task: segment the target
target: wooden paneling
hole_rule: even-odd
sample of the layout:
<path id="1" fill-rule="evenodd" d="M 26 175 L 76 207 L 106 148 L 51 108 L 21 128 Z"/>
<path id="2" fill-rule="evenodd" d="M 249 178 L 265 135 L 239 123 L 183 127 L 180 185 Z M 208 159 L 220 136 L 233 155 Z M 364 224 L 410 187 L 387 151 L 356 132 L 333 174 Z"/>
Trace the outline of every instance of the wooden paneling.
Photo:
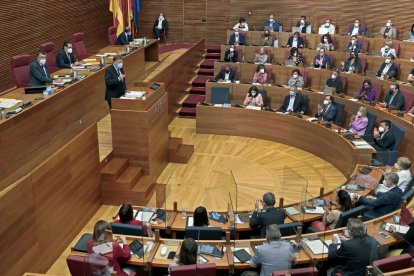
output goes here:
<path id="1" fill-rule="evenodd" d="M 328 17 L 337 23 L 340 33 L 345 33 L 355 18 L 359 18 L 373 33 L 378 32 L 380 27 L 384 25 L 388 18 L 392 19 L 399 30 L 401 39 L 405 37 L 413 23 L 412 10 L 412 0 L 401 0 L 397 2 L 379 2 L 375 0 L 358 1 L 354 0 L 335 0 L 330 2 L 315 0 L 296 2 L 288 0 L 275 1 L 271 0 L 254 1 L 248 0 L 205 0 L 198 3 L 200 10 L 194 11 L 194 0 L 164 1 L 149 0 L 143 2 L 143 11 L 140 15 L 141 22 L 149 22 L 141 25 L 141 32 L 149 34 L 158 11 L 163 11 L 170 23 L 169 41 L 191 41 L 194 34 L 187 34 L 185 30 L 191 27 L 185 24 L 194 24 L 194 22 L 182 19 L 202 12 L 202 7 L 206 1 L 207 26 L 205 38 L 207 43 L 222 43 L 224 34 L 227 28 L 233 27 L 241 16 L 246 18 L 247 23 L 255 28 L 259 28 L 270 13 L 274 13 L 277 19 L 289 28 L 297 21 L 302 14 L 307 16 L 316 30 L 323 22 Z M 247 14 L 251 11 L 252 15 Z"/>
<path id="2" fill-rule="evenodd" d="M 107 28 L 112 24 L 112 15 L 109 11 L 107 1 L 95 1 L 77 0 L 69 1 L 57 0 L 52 2 L 45 0 L 30 1 L 18 0 L 2 0 L 0 7 L 0 47 L 1 51 L 0 68 L 0 92 L 15 85 L 10 64 L 10 58 L 15 55 L 28 53 L 34 57 L 40 44 L 49 41 L 55 42 L 55 52 L 58 51 L 65 40 L 71 39 L 72 34 L 81 31 L 86 33 L 85 43 L 88 49 L 98 49 L 108 44 L 106 32 Z"/>
<path id="3" fill-rule="evenodd" d="M 206 21 L 207 23 L 206 14 L 206 6 L 207 0 L 184 0 L 184 6 L 183 37 L 184 41 L 189 42 L 196 42 L 202 39 L 206 36 Z"/>

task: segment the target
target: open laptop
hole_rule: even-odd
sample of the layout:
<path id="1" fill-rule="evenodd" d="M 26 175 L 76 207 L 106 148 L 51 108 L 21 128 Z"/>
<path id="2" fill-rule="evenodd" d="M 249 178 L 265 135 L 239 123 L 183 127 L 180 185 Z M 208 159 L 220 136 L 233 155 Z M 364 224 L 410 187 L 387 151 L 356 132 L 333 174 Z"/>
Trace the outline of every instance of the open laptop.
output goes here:
<path id="1" fill-rule="evenodd" d="M 328 33 L 329 32 L 329 28 L 321 27 L 320 27 L 318 31 L 318 35 L 319 34 L 323 35 Z"/>
<path id="2" fill-rule="evenodd" d="M 332 94 L 336 92 L 336 90 L 334 87 L 330 87 L 326 85 L 324 87 L 323 93 L 324 91 L 324 95 L 334 95 Z"/>

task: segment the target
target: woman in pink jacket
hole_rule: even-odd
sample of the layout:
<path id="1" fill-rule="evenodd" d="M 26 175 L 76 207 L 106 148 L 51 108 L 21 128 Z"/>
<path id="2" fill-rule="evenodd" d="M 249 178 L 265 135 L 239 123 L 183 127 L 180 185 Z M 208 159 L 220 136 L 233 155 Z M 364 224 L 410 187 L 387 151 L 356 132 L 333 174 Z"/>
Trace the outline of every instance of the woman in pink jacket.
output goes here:
<path id="1" fill-rule="evenodd" d="M 368 124 L 367 112 L 367 108 L 365 106 L 361 106 L 358 111 L 356 115 L 352 115 L 351 120 L 349 126 L 349 131 L 360 136 L 365 134 L 366 128 Z"/>
<path id="2" fill-rule="evenodd" d="M 257 87 L 256 86 L 252 86 L 249 90 L 247 94 L 243 104 L 246 106 L 256 106 L 263 107 L 263 100 L 262 96 L 259 92 Z"/>
<path id="3" fill-rule="evenodd" d="M 255 73 L 253 77 L 253 81 L 251 82 L 255 83 L 266 84 L 268 79 L 268 75 L 265 69 L 265 66 L 261 64 L 259 65 L 258 65 Z"/>

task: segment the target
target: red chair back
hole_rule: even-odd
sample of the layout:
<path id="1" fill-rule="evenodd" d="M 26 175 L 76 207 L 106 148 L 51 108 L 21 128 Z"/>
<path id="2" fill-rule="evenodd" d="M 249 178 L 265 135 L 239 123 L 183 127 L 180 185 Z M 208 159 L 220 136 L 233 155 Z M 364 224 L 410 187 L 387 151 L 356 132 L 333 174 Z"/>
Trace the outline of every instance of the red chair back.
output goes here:
<path id="1" fill-rule="evenodd" d="M 97 270 L 102 271 L 104 271 L 108 266 L 108 261 L 106 260 L 96 259 L 92 259 L 87 256 L 69 255 L 67 259 L 66 259 L 69 270 L 71 274 L 72 275 L 76 275 L 91 276 L 96 275 Z"/>
<path id="2" fill-rule="evenodd" d="M 302 78 L 303 76 L 304 83 L 304 87 L 307 87 L 308 73 L 306 70 L 305 72 L 302 68 L 301 72 Z"/>
<path id="3" fill-rule="evenodd" d="M 359 58 L 360 62 L 360 69 L 359 73 L 365 73 L 367 63 L 367 59 L 365 58 Z"/>
<path id="4" fill-rule="evenodd" d="M 18 56 L 13 56 L 11 59 L 11 65 L 13 73 L 13 75 L 17 87 L 26 87 L 30 86 L 29 81 L 30 65 L 31 59 L 30 55 L 16 55 Z"/>
<path id="5" fill-rule="evenodd" d="M 414 94 L 410 92 L 405 91 L 401 91 L 404 97 L 404 108 L 406 112 L 410 110 L 413 105 L 414 107 Z"/>
<path id="6" fill-rule="evenodd" d="M 326 55 L 330 57 L 329 67 L 328 65 L 329 68 L 325 68 L 328 69 L 333 68 L 333 67 L 335 63 L 335 59 L 333 54 L 328 54 Z M 325 54 L 327 53 L 326 51 Z"/>
<path id="7" fill-rule="evenodd" d="M 268 80 L 267 83 L 271 83 L 271 84 L 273 83 L 272 68 L 271 66 L 265 66 L 265 70 L 268 76 Z"/>
<path id="8" fill-rule="evenodd" d="M 54 44 L 53 42 L 47 42 L 40 45 L 39 50 L 46 53 L 46 62 L 48 67 L 49 73 L 52 73 L 58 71 L 60 68 L 55 67 L 56 57 L 54 53 L 53 54 Z"/>
<path id="9" fill-rule="evenodd" d="M 286 274 L 290 275 L 301 276 L 316 276 L 318 275 L 318 271 L 316 267 L 309 267 L 305 268 L 302 268 L 287 270 L 276 271 L 272 272 L 272 276 L 285 276 Z"/>
<path id="10" fill-rule="evenodd" d="M 215 276 L 216 274 L 216 267 L 215 263 L 204 263 L 206 264 L 189 265 L 172 267 L 170 273 L 171 276 L 192 276 L 196 275 L 201 276 Z"/>
<path id="11" fill-rule="evenodd" d="M 396 63 L 394 62 L 395 65 L 398 70 L 398 71 L 397 73 L 395 77 L 398 81 L 401 71 L 401 67 L 400 69 L 401 65 L 398 63 Z"/>
<path id="12" fill-rule="evenodd" d="M 410 267 L 412 258 L 410 254 L 406 253 L 405 254 L 398 256 L 394 256 L 375 261 L 373 262 L 373 266 L 378 268 L 380 271 L 384 273 L 403 269 L 408 268 Z"/>
<path id="13" fill-rule="evenodd" d="M 369 40 L 365 38 L 358 38 L 358 42 L 362 45 L 361 49 L 361 53 L 366 53 L 368 52 L 369 44 Z"/>
<path id="14" fill-rule="evenodd" d="M 111 45 L 115 45 L 117 39 L 116 32 L 117 28 L 114 26 L 110 26 L 112 27 L 109 27 L 107 31 L 108 39 Z"/>
<path id="15" fill-rule="evenodd" d="M 241 46 L 237 46 L 236 48 L 235 46 L 237 53 L 238 51 L 238 62 L 242 62 L 244 52 L 243 54 L 243 47 Z"/>
<path id="16" fill-rule="evenodd" d="M 346 94 L 347 84 L 347 77 L 345 76 L 340 76 L 340 81 L 341 79 L 343 89 L 342 93 Z"/>
<path id="17" fill-rule="evenodd" d="M 374 88 L 375 92 L 375 101 L 378 102 L 382 101 L 383 93 L 383 84 L 379 83 L 372 82 L 372 87 Z"/>
<path id="18" fill-rule="evenodd" d="M 85 34 L 83 32 L 79 32 L 72 35 L 73 47 L 76 53 L 79 60 L 82 60 L 99 52 L 96 51 L 91 51 L 89 53 L 86 49 L 84 42 L 84 38 Z"/>

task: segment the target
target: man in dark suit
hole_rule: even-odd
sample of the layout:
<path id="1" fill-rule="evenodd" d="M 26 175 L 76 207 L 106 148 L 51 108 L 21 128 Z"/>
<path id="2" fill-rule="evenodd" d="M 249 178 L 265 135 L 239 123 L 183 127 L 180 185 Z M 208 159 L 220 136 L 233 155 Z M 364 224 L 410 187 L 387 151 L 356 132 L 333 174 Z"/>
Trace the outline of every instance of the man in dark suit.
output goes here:
<path id="1" fill-rule="evenodd" d="M 291 47 L 299 48 L 303 48 L 304 46 L 304 39 L 301 37 L 299 32 L 295 32 L 293 36 L 289 38 L 286 47 L 289 48 L 293 48 Z"/>
<path id="2" fill-rule="evenodd" d="M 306 114 L 307 106 L 307 102 L 305 97 L 299 93 L 298 92 L 296 87 L 290 87 L 289 95 L 285 96 L 283 103 L 283 104 L 278 111 L 283 113 L 291 111 L 291 112 L 304 114 L 305 112 Z"/>
<path id="3" fill-rule="evenodd" d="M 134 40 L 132 38 L 131 35 L 131 31 L 130 27 L 126 27 L 124 30 L 117 38 L 115 45 L 127 45 Z"/>
<path id="4" fill-rule="evenodd" d="M 404 110 L 404 105 L 405 101 L 404 96 L 400 91 L 399 88 L 399 84 L 394 82 L 390 86 L 389 92 L 386 94 L 384 99 L 385 107 L 392 109 L 399 110 Z"/>
<path id="5" fill-rule="evenodd" d="M 58 53 L 56 57 L 56 61 L 55 63 L 56 67 L 61 68 L 71 68 L 73 64 L 74 65 L 79 65 L 79 64 L 76 60 L 75 56 L 73 54 L 73 50 L 72 45 L 69 41 L 65 41 L 63 45 L 63 47 Z"/>
<path id="6" fill-rule="evenodd" d="M 306 16 L 302 15 L 300 21 L 297 22 L 296 27 L 301 27 L 301 33 L 306 33 L 307 31 L 307 27 L 311 24 L 306 20 Z"/>
<path id="7" fill-rule="evenodd" d="M 123 62 L 122 57 L 117 55 L 113 57 L 113 65 L 108 67 L 105 72 L 105 78 L 106 88 L 105 99 L 108 103 L 108 104 L 111 109 L 111 98 L 118 98 L 122 96 L 125 92 L 127 88 L 126 85 L 125 75 L 123 69 Z"/>
<path id="8" fill-rule="evenodd" d="M 381 66 L 376 75 L 378 77 L 382 77 L 385 79 L 395 79 L 398 73 L 398 69 L 396 65 L 394 63 L 395 58 L 394 55 L 391 54 L 387 56 L 384 62 Z"/>
<path id="9" fill-rule="evenodd" d="M 353 25 L 349 26 L 348 30 L 347 35 L 351 36 L 352 35 L 364 35 L 365 31 L 364 27 L 360 24 L 360 20 L 358 19 L 356 19 Z"/>
<path id="10" fill-rule="evenodd" d="M 164 13 L 160 13 L 158 18 L 155 21 L 153 27 L 153 32 L 155 36 L 156 39 L 160 40 L 161 35 L 165 33 L 168 28 L 168 22 L 165 18 L 163 14 Z"/>
<path id="11" fill-rule="evenodd" d="M 238 60 L 238 51 L 236 50 L 234 45 L 230 45 L 229 49 L 225 51 L 224 57 L 224 61 L 227 62 L 237 62 Z"/>
<path id="12" fill-rule="evenodd" d="M 262 30 L 270 30 L 275 32 L 279 32 L 281 26 L 279 22 L 274 19 L 274 15 L 272 13 L 269 17 L 269 19 L 264 22 L 262 26 Z"/>
<path id="13" fill-rule="evenodd" d="M 373 135 L 374 140 L 374 144 L 373 145 L 376 150 L 381 151 L 392 150 L 394 146 L 395 140 L 395 138 L 391 132 L 389 131 L 391 127 L 391 122 L 388 120 L 383 120 L 380 124 L 379 128 L 374 128 Z"/>
<path id="14" fill-rule="evenodd" d="M 347 227 L 351 237 L 349 240 L 342 236 L 343 241 L 338 249 L 337 245 L 339 242 L 334 236 L 333 243 L 329 245 L 328 254 L 328 258 L 331 264 L 338 265 L 333 269 L 332 274 L 327 275 L 335 275 L 340 272 L 342 276 L 365 276 L 366 266 L 371 264 L 374 261 L 378 259 L 378 243 L 374 238 L 367 235 L 366 233 L 366 229 L 363 222 L 359 219 L 354 218 L 350 218 L 348 222 Z"/>
<path id="15" fill-rule="evenodd" d="M 229 81 L 233 82 L 237 80 L 237 73 L 232 69 L 230 65 L 227 64 L 224 69 L 221 69 L 219 73 L 215 78 L 216 81 Z"/>
<path id="16" fill-rule="evenodd" d="M 35 86 L 43 86 L 47 84 L 52 84 L 53 80 L 49 75 L 48 67 L 46 63 L 46 53 L 39 51 L 38 54 L 37 59 L 31 63 L 30 67 L 29 80 L 30 85 Z"/>
<path id="17" fill-rule="evenodd" d="M 362 44 L 358 42 L 358 40 L 357 35 L 353 35 L 352 37 L 351 35 L 351 41 L 349 42 L 346 50 L 350 52 L 352 51 L 352 52 L 356 53 L 360 53 L 360 52 L 362 48 Z"/>
<path id="18" fill-rule="evenodd" d="M 284 224 L 285 217 L 286 215 L 284 209 L 277 209 L 274 207 L 275 203 L 275 198 L 274 193 L 268 192 L 263 195 L 263 200 L 256 200 L 255 209 L 250 219 L 249 224 L 251 228 L 256 229 L 258 228 L 262 230 L 262 237 L 264 234 L 267 226 L 273 224 L 278 224 L 276 225 Z M 261 212 L 259 209 L 259 204 L 261 202 L 263 208 Z"/>
<path id="19" fill-rule="evenodd" d="M 391 172 L 385 174 L 384 178 L 386 185 L 389 190 L 387 192 L 379 194 L 379 197 L 368 196 L 364 197 L 364 196 L 355 195 L 358 199 L 358 203 L 365 206 L 366 208 L 364 215 L 367 219 L 371 219 L 376 218 L 397 210 L 400 206 L 402 199 L 403 192 L 401 190 L 397 185 L 399 181 L 399 177 L 398 174 Z"/>
<path id="20" fill-rule="evenodd" d="M 325 50 L 324 48 L 320 48 L 319 50 L 319 54 L 315 56 L 313 64 L 314 68 L 317 68 L 328 69 L 331 62 L 330 58 L 329 56 L 325 54 Z"/>
<path id="21" fill-rule="evenodd" d="M 335 106 L 334 103 L 334 97 L 331 95 L 326 96 L 326 97 L 322 106 L 318 104 L 318 111 L 314 117 L 321 118 L 321 120 L 330 122 L 334 121 L 336 114 L 337 111 Z"/>
<path id="22" fill-rule="evenodd" d="M 235 29 L 234 33 L 230 36 L 229 43 L 231 45 L 244 45 L 245 43 L 245 38 L 243 34 L 240 34 L 240 30 L 239 29 Z"/>

